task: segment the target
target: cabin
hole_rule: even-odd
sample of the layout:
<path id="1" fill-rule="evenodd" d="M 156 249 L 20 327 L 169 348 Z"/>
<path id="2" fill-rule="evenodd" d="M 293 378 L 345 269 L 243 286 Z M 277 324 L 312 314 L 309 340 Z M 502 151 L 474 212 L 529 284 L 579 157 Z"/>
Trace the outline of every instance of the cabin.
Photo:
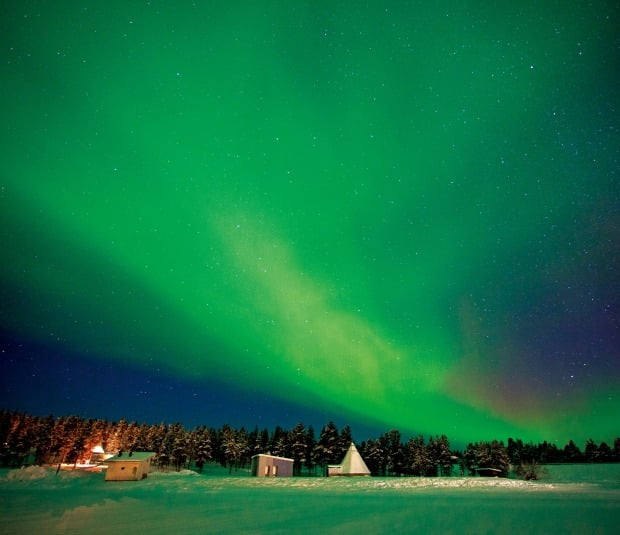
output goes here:
<path id="1" fill-rule="evenodd" d="M 504 475 L 503 470 L 490 467 L 479 467 L 475 469 L 478 475 L 482 477 L 501 477 Z"/>
<path id="2" fill-rule="evenodd" d="M 341 475 L 342 466 L 343 465 L 340 464 L 336 465 L 328 465 L 327 467 L 327 471 L 325 475 L 329 477 Z"/>
<path id="3" fill-rule="evenodd" d="M 355 446 L 352 442 L 345 455 L 341 464 L 339 465 L 328 465 L 327 474 L 328 477 L 333 476 L 369 476 L 371 473 Z"/>
<path id="4" fill-rule="evenodd" d="M 289 458 L 280 457 L 266 454 L 257 454 L 252 457 L 251 468 L 251 472 L 252 476 L 261 477 L 291 477 L 293 474 L 293 470 L 294 460 Z"/>
<path id="5" fill-rule="evenodd" d="M 146 478 L 150 469 L 152 460 L 155 455 L 155 452 L 120 452 L 116 455 L 109 458 L 106 462 L 108 467 L 106 471 L 105 481 L 138 481 Z"/>

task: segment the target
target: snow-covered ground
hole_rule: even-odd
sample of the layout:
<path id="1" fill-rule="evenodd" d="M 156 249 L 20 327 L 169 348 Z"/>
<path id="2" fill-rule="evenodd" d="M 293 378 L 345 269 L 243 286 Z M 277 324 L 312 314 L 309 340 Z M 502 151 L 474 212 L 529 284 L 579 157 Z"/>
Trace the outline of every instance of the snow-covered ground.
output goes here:
<path id="1" fill-rule="evenodd" d="M 620 523 L 620 465 L 566 466 L 549 466 L 547 479 L 539 482 L 526 482 L 508 479 L 474 478 L 250 478 L 242 472 L 230 477 L 219 471 L 208 471 L 204 476 L 191 472 L 154 472 L 141 482 L 104 482 L 104 474 L 82 471 L 60 471 L 37 467 L 0 471 L 0 534 L 64 533 L 164 534 L 202 533 L 365 533 L 575 533 L 617 534 Z"/>

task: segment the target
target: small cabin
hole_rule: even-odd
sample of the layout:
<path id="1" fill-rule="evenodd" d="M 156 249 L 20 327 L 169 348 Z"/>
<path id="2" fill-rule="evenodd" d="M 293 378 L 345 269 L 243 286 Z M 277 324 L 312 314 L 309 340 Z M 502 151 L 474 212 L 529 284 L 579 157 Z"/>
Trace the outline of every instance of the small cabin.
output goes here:
<path id="1" fill-rule="evenodd" d="M 280 457 L 266 454 L 257 454 L 252 457 L 251 470 L 252 476 L 263 477 L 289 477 L 293 475 L 293 470 L 294 460 L 289 458 Z"/>
<path id="2" fill-rule="evenodd" d="M 156 453 L 153 452 L 120 452 L 106 461 L 108 466 L 105 477 L 105 481 L 138 481 L 147 477 L 150 470 L 151 462 Z"/>
<path id="3" fill-rule="evenodd" d="M 504 474 L 502 470 L 496 468 L 488 467 L 479 467 L 475 469 L 478 475 L 482 477 L 502 477 Z"/>
<path id="4" fill-rule="evenodd" d="M 328 465 L 327 468 L 326 474 L 328 477 L 337 476 L 341 475 L 342 468 L 342 464 L 337 464 L 339 465 Z"/>

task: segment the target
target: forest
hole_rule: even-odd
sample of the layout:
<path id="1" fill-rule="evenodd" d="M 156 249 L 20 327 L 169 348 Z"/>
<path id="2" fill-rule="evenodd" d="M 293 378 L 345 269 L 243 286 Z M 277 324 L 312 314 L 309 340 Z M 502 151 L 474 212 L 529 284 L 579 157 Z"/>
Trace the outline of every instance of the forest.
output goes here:
<path id="1" fill-rule="evenodd" d="M 265 453 L 294 459 L 294 475 L 324 475 L 328 464 L 340 463 L 353 438 L 350 427 L 346 425 L 339 430 L 333 422 L 326 423 L 317 435 L 313 427 L 299 423 L 289 430 L 279 427 L 272 430 L 255 428 L 250 431 L 225 425 L 217 429 L 203 425 L 187 430 L 180 423 L 152 425 L 122 420 L 116 422 L 100 419 L 87 419 L 79 416 L 39 417 L 0 409 L 0 464 L 5 467 L 18 467 L 30 464 L 45 465 L 75 464 L 88 462 L 95 447 L 100 446 L 105 452 L 134 451 L 150 451 L 156 453 L 155 463 L 159 468 L 179 470 L 189 468 L 201 472 L 206 463 L 218 463 L 232 472 L 249 466 L 253 454 Z M 601 463 L 620 462 L 620 436 L 610 445 L 588 440 L 582 450 L 572 440 L 561 448 L 552 443 L 524 443 L 519 439 L 508 438 L 507 443 L 498 440 L 469 443 L 464 450 L 451 449 L 447 435 L 417 436 L 404 440 L 399 430 L 391 430 L 377 437 L 356 444 L 373 476 L 442 476 L 483 474 L 485 469 L 494 471 L 494 475 L 507 476 L 511 471 L 517 476 L 532 480 L 538 476 L 540 465 L 554 463 Z"/>

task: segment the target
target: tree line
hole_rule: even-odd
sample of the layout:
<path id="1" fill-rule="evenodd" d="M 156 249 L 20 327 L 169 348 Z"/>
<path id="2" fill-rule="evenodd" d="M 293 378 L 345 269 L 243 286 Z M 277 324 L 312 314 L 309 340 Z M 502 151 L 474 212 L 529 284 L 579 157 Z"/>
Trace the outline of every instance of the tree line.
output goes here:
<path id="1" fill-rule="evenodd" d="M 346 426 L 339 430 L 333 422 L 328 422 L 317 435 L 313 427 L 299 423 L 290 430 L 277 426 L 272 430 L 255 428 L 249 432 L 243 427 L 236 429 L 226 424 L 218 429 L 200 426 L 187 430 L 180 423 L 147 425 L 122 419 L 117 422 L 73 416 L 61 417 L 37 417 L 23 413 L 0 410 L 0 464 L 9 467 L 38 464 L 82 463 L 88 461 L 94 448 L 99 445 L 105 452 L 134 451 L 151 451 L 156 453 L 155 464 L 162 468 L 194 468 L 201 472 L 205 464 L 214 462 L 227 467 L 230 472 L 249 466 L 253 455 L 265 453 L 294 459 L 294 475 L 325 475 L 327 465 L 340 463 L 353 439 L 350 427 Z M 374 439 L 369 439 L 358 444 L 358 449 L 373 475 L 384 476 L 429 476 L 474 475 L 485 469 L 494 470 L 499 475 L 507 475 L 511 467 L 525 477 L 536 475 L 522 467 L 550 463 L 620 462 L 620 438 L 616 438 L 612 446 L 588 440 L 582 451 L 572 440 L 562 448 L 547 442 L 535 444 L 509 438 L 506 445 L 501 441 L 469 443 L 463 451 L 452 449 L 447 436 L 413 437 L 404 442 L 398 430 L 392 430 Z"/>

